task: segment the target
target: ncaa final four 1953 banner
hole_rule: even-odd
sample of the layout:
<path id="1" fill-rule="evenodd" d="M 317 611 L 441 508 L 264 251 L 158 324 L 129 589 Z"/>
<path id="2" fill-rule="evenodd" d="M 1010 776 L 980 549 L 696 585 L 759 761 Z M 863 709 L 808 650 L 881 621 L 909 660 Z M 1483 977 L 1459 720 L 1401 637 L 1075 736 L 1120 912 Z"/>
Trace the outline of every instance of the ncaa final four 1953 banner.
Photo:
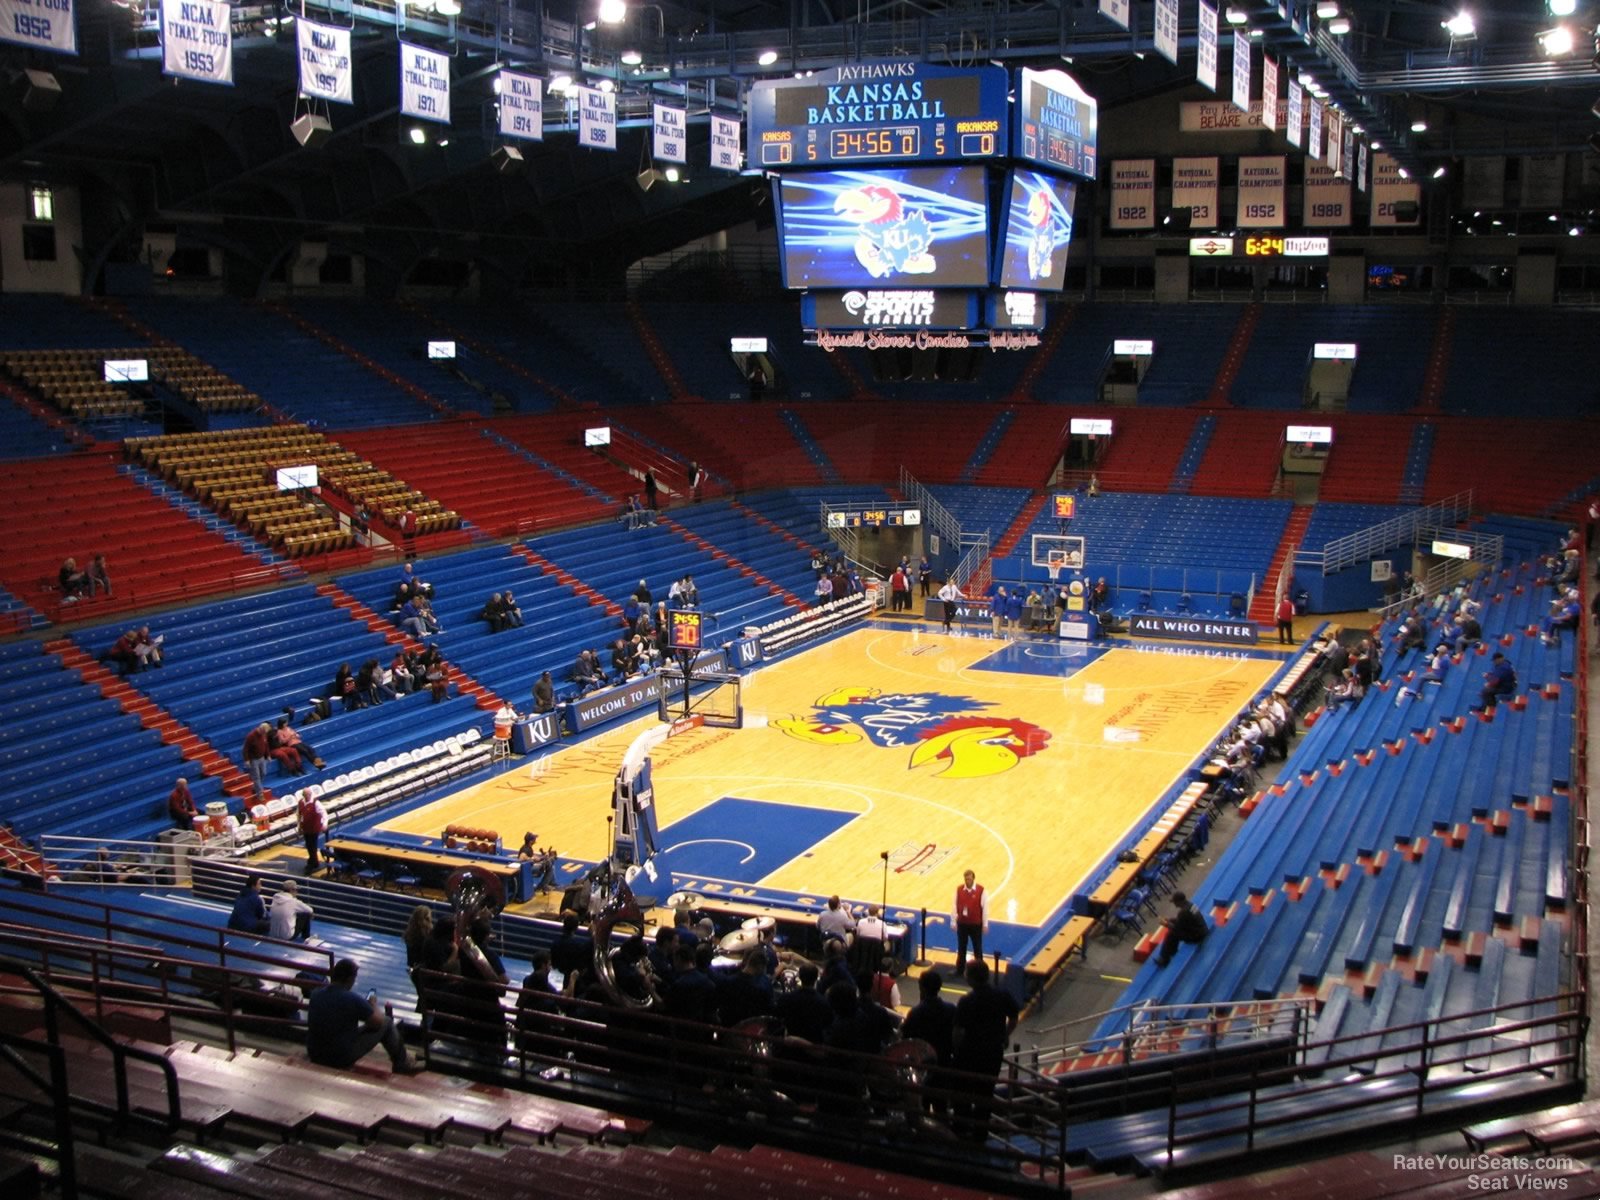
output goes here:
<path id="1" fill-rule="evenodd" d="M 163 49 L 163 70 L 165 74 L 211 83 L 231 85 L 233 81 L 231 26 L 231 6 L 221 0 L 161 0 L 161 38 Z"/>
<path id="2" fill-rule="evenodd" d="M 502 70 L 499 75 L 499 130 L 503 136 L 530 141 L 543 141 L 543 82 L 540 77 Z"/>
<path id="3" fill-rule="evenodd" d="M 353 77 L 351 47 L 351 31 L 347 28 L 323 25 L 301 19 L 296 25 L 301 94 L 306 97 L 345 104 L 353 104 Z"/>
<path id="4" fill-rule="evenodd" d="M 0 0 L 0 40 L 64 54 L 77 55 L 77 38 L 75 0 Z"/>

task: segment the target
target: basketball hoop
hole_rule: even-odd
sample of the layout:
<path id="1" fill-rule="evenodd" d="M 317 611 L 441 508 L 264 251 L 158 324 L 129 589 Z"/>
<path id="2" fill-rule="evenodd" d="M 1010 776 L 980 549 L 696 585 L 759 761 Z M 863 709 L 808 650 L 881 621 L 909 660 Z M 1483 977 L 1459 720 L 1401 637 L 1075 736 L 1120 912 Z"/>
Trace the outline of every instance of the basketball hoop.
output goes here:
<path id="1" fill-rule="evenodd" d="M 1061 572 L 1068 564 L 1068 552 L 1050 549 L 1047 553 L 1045 567 L 1052 584 L 1059 583 Z"/>

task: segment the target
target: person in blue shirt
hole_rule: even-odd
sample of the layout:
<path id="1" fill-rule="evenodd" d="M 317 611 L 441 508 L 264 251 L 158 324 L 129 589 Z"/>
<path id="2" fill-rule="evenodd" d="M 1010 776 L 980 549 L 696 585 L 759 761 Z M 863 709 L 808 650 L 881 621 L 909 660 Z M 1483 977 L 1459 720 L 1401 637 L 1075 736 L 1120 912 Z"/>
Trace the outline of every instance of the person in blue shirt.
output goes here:
<path id="1" fill-rule="evenodd" d="M 1502 653 L 1496 652 L 1492 656 L 1490 669 L 1484 674 L 1485 684 L 1481 694 L 1482 707 L 1487 711 L 1492 712 L 1496 706 L 1499 697 L 1514 695 L 1518 683 L 1514 668 Z"/>
<path id="2" fill-rule="evenodd" d="M 256 934 L 265 934 L 270 926 L 265 905 L 261 893 L 261 876 L 251 874 L 237 895 L 227 925 L 230 930 Z"/>
<path id="3" fill-rule="evenodd" d="M 1006 616 L 1009 627 L 1020 631 L 1023 614 L 1026 606 L 1023 589 L 1019 586 L 1011 590 L 1007 597 L 1007 607 Z"/>
<path id="4" fill-rule="evenodd" d="M 346 957 L 335 964 L 328 984 L 312 993 L 308 1004 L 306 1053 L 313 1063 L 347 1069 L 381 1043 L 389 1056 L 392 1069 L 397 1074 L 410 1074 L 422 1068 L 410 1062 L 396 1024 L 377 1008 L 374 996 L 363 997 L 352 991 L 358 972 L 358 964 Z"/>

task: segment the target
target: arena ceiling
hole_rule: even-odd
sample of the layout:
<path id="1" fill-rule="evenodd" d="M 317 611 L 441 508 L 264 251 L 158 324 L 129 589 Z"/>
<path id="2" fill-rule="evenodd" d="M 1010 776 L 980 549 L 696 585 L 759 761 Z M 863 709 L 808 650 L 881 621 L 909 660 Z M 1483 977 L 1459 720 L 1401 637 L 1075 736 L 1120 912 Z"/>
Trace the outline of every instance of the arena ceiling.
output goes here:
<path id="1" fill-rule="evenodd" d="M 233 88 L 163 78 L 154 0 L 79 0 L 79 57 L 70 59 L 0 43 L 0 178 L 86 183 L 86 260 L 105 259 L 150 219 L 193 230 L 264 269 L 306 236 L 359 241 L 364 252 L 404 263 L 429 254 L 455 254 L 504 263 L 513 274 L 579 263 L 615 268 L 750 218 L 766 192 L 759 179 L 691 167 L 680 182 L 641 188 L 650 100 L 684 102 L 691 115 L 690 164 L 708 161 L 708 111 L 736 111 L 751 81 L 862 60 L 906 57 L 947 64 L 1064 65 L 1106 108 L 1194 86 L 1195 3 L 1182 0 L 1178 66 L 1153 52 L 1151 0 L 1134 0 L 1126 32 L 1099 13 L 1093 0 L 975 3 L 968 0 L 714 0 L 633 4 L 620 24 L 597 23 L 597 0 L 459 0 L 460 15 L 441 16 L 434 1 L 340 0 L 331 8 L 236 4 Z M 1573 16 L 1553 17 L 1547 0 L 1466 1 L 1472 33 L 1444 27 L 1462 11 L 1456 0 L 1340 0 L 1341 34 L 1312 0 L 1287 5 L 1236 0 L 1247 29 L 1295 70 L 1313 75 L 1344 108 L 1416 171 L 1438 158 L 1583 149 L 1600 125 L 1590 108 L 1600 90 L 1596 59 L 1597 0 L 1578 0 Z M 494 162 L 494 76 L 501 65 L 612 80 L 619 92 L 619 150 L 585 151 L 549 112 L 544 143 L 522 145 L 524 164 L 502 172 Z M 288 128 L 298 111 L 293 17 L 301 14 L 354 28 L 355 105 L 331 108 L 332 136 L 313 150 L 300 145 Z M 401 37 L 451 52 L 453 124 L 416 145 L 398 111 L 397 41 Z M 53 72 L 62 94 L 47 112 L 22 105 L 27 69 Z M 1545 39 L 1560 25 L 1574 35 L 1571 53 L 1549 54 Z"/>

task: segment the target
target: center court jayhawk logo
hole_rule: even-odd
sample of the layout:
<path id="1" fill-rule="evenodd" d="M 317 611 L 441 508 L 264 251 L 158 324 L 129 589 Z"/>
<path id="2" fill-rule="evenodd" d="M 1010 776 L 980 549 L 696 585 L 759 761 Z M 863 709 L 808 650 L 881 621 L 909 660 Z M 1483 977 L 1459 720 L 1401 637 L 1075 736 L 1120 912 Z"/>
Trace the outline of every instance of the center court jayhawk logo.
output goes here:
<path id="1" fill-rule="evenodd" d="M 817 698 L 812 716 L 784 718 L 772 723 L 784 733 L 799 740 L 822 745 L 845 745 L 867 740 L 885 749 L 910 748 L 909 770 L 937 763 L 934 773 L 944 778 L 973 778 L 998 774 L 1046 748 L 1050 737 L 1048 731 L 1022 720 L 991 716 L 980 711 L 992 705 L 974 698 L 928 693 L 883 693 L 877 688 L 844 687 Z"/>

